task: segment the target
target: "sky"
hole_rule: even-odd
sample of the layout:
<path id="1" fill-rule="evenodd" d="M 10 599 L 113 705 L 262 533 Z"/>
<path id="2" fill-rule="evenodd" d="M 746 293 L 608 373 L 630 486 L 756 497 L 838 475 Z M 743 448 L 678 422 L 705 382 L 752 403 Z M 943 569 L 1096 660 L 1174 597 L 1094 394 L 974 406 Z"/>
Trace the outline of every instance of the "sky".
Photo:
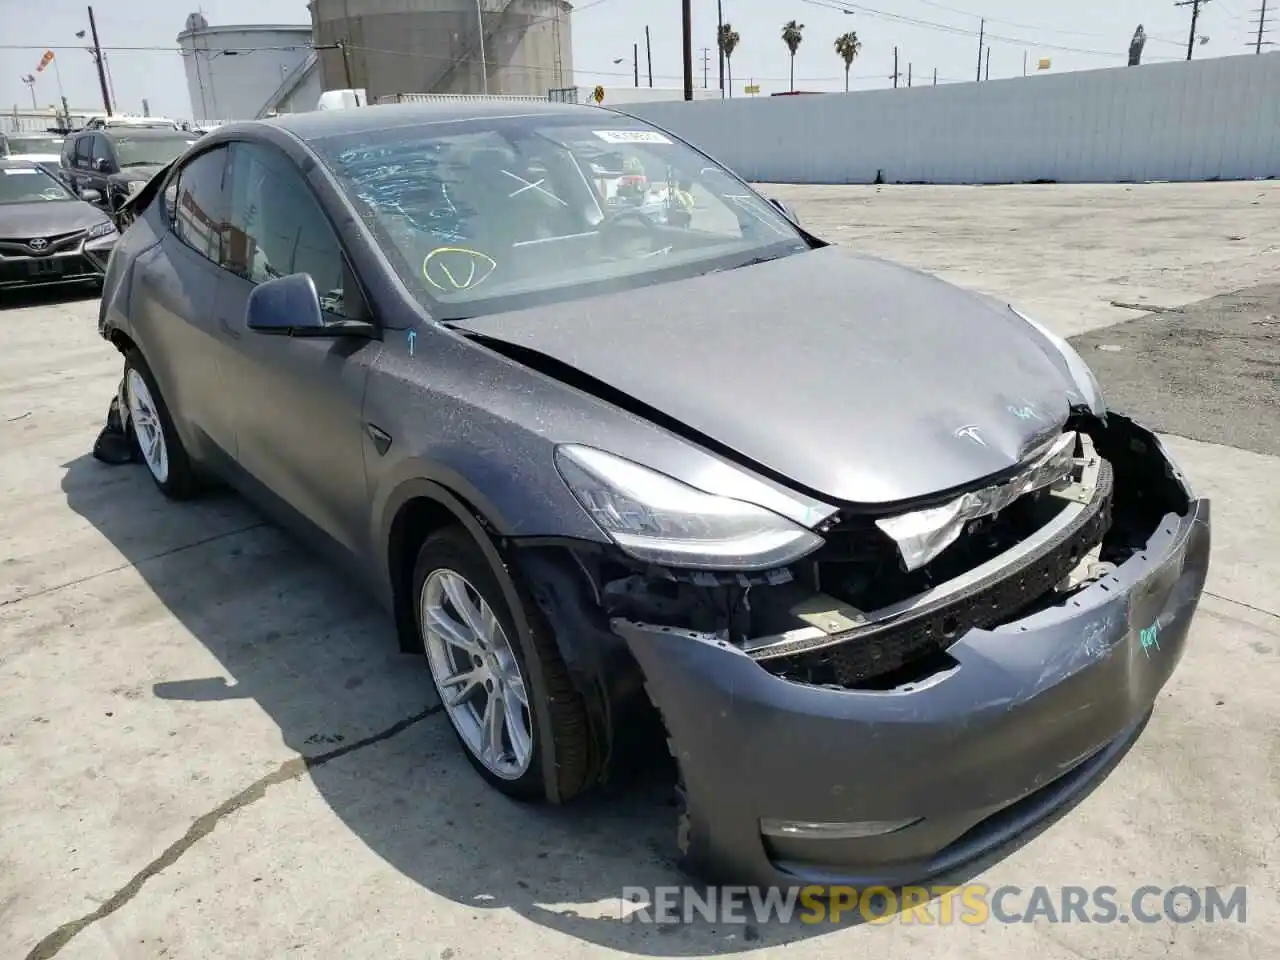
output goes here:
<path id="1" fill-rule="evenodd" d="M 1171 0 L 722 0 L 724 16 L 743 38 L 732 62 L 736 96 L 751 79 L 767 94 L 788 89 L 789 54 L 781 39 L 781 26 L 792 18 L 805 26 L 795 64 L 796 88 L 819 91 L 843 90 L 844 65 L 833 49 L 837 36 L 855 30 L 863 48 L 851 71 L 851 90 L 892 87 L 895 45 L 899 54 L 900 84 L 930 84 L 936 69 L 939 83 L 973 81 L 978 69 L 978 30 L 983 17 L 990 40 L 990 79 L 1022 76 L 1025 55 L 1032 73 L 1041 57 L 1049 57 L 1054 72 L 1124 66 L 1133 29 L 1142 22 L 1148 36 L 1143 62 L 1185 59 L 1191 11 Z M 184 70 L 175 40 L 189 12 L 200 7 L 212 25 L 264 23 L 308 24 L 305 0 L 97 0 L 93 7 L 119 111 L 141 113 L 143 97 L 149 100 L 152 114 L 184 118 L 192 116 Z M 57 102 L 59 81 L 73 108 L 101 106 L 101 97 L 91 55 L 75 34 L 88 28 L 86 4 L 77 0 L 0 0 L 0 108 L 30 107 L 33 98 L 22 77 L 34 72 L 45 49 L 54 49 L 57 63 L 39 74 L 33 91 L 41 107 Z M 632 45 L 639 44 L 642 85 L 648 85 L 644 27 L 650 27 L 655 87 L 682 86 L 681 0 L 578 0 L 572 21 L 575 79 L 578 85 L 633 86 Z M 1196 59 L 1253 53 L 1259 0 L 1209 0 L 1201 12 L 1197 33 L 1209 40 L 1195 47 Z M 694 85 L 703 86 L 702 48 L 710 48 L 708 83 L 717 87 L 716 0 L 693 0 Z M 1280 42 L 1280 8 L 1266 36 Z"/>

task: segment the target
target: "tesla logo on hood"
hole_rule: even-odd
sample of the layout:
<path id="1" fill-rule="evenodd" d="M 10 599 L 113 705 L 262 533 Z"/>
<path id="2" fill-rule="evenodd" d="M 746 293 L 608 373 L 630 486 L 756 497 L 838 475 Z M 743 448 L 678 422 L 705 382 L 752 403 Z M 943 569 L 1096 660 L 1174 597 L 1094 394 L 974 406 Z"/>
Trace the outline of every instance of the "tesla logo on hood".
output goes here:
<path id="1" fill-rule="evenodd" d="M 34 250 L 44 250 L 48 245 L 48 240 L 41 238 L 35 238 L 28 243 L 29 247 Z"/>
<path id="2" fill-rule="evenodd" d="M 986 443 L 980 434 L 976 425 L 965 425 L 954 432 L 955 437 L 962 439 L 967 439 L 977 444 L 985 447 Z"/>

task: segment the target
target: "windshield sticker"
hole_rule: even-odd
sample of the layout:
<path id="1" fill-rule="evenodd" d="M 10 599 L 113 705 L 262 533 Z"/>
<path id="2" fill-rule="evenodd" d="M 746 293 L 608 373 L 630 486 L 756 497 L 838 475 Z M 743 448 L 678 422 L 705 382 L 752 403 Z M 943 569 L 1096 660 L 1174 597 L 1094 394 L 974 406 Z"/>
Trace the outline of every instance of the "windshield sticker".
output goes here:
<path id="1" fill-rule="evenodd" d="M 5 169 L 4 172 L 7 175 L 35 175 L 39 173 L 39 170 L 31 169 L 17 168 L 19 169 Z"/>
<path id="2" fill-rule="evenodd" d="M 407 339 L 408 352 L 411 357 L 415 355 L 416 330 L 408 330 Z"/>
<path id="3" fill-rule="evenodd" d="M 593 132 L 598 138 L 607 143 L 614 144 L 633 144 L 638 143 L 671 145 L 672 141 L 662 134 L 655 131 L 633 130 L 598 130 Z"/>

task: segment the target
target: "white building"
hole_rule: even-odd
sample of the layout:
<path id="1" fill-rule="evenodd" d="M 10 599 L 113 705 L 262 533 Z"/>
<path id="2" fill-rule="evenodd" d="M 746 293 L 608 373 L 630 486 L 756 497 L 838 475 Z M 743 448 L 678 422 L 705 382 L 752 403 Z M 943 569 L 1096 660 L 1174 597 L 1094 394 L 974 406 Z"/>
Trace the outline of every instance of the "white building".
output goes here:
<path id="1" fill-rule="evenodd" d="M 321 91 L 310 25 L 268 25 L 210 26 L 200 13 L 188 16 L 185 29 L 177 37 L 184 59 L 193 118 L 198 125 L 259 118 L 271 112 L 287 112 L 291 103 L 306 104 L 291 109 L 313 109 Z"/>

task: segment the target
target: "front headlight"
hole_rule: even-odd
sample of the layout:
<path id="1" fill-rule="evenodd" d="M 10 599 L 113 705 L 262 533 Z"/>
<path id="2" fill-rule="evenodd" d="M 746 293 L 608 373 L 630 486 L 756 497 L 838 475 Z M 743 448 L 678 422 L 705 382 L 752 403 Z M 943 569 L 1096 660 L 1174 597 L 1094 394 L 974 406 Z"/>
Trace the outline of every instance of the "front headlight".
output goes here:
<path id="1" fill-rule="evenodd" d="M 1035 329 L 1051 343 L 1064 359 L 1082 401 L 1096 416 L 1105 416 L 1106 406 L 1100 386 L 1089 367 L 1074 348 L 1068 342 L 1045 327 L 1011 306 L 1012 312 Z"/>
<path id="2" fill-rule="evenodd" d="M 813 551 L 824 542 L 817 534 L 757 505 L 702 492 L 670 477 L 595 448 L 567 444 L 556 449 L 557 468 L 570 490 L 599 527 L 626 553 L 645 562 L 684 568 L 749 571 L 782 567 Z"/>
<path id="3" fill-rule="evenodd" d="M 117 229 L 114 223 L 108 219 L 90 228 L 88 235 L 88 239 L 94 239 L 112 235 L 116 233 Z"/>

